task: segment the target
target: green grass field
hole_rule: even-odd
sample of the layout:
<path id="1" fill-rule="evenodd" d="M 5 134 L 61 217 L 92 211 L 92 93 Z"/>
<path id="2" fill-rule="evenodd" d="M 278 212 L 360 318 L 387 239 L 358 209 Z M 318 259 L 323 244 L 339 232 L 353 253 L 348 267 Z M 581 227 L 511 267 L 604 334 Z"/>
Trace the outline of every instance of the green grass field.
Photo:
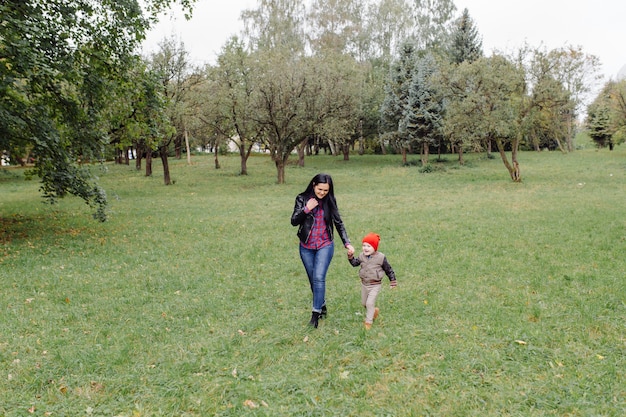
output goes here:
<path id="1" fill-rule="evenodd" d="M 401 167 L 399 156 L 352 156 L 349 162 L 330 156 L 308 157 L 306 167 L 288 166 L 285 185 L 277 185 L 275 167 L 266 156 L 251 157 L 248 176 L 238 176 L 239 160 L 237 156 L 221 157 L 222 170 L 214 170 L 211 156 L 194 156 L 192 167 L 184 161 L 172 161 L 173 186 L 163 187 L 159 165 L 151 179 L 127 166 L 93 166 L 111 201 L 109 222 L 94 222 L 89 207 L 71 197 L 54 206 L 43 205 L 36 181 L 25 181 L 20 170 L 0 170 L 0 416 L 626 416 L 626 181 L 626 147 L 612 151 L 581 150 L 570 154 L 550 152 L 520 154 L 523 184 L 512 183 L 501 161 L 470 154 L 463 168 L 450 155 L 433 173 L 420 173 L 417 166 Z M 370 331 L 363 330 L 358 270 L 349 266 L 343 249 L 337 248 L 327 281 L 328 318 L 316 329 L 307 328 L 311 297 L 290 218 L 295 197 L 320 170 L 332 174 L 340 210 L 357 251 L 362 235 L 373 230 L 382 236 L 380 247 L 395 269 L 400 286 L 391 291 L 386 282 L 378 301 L 382 313 Z"/>

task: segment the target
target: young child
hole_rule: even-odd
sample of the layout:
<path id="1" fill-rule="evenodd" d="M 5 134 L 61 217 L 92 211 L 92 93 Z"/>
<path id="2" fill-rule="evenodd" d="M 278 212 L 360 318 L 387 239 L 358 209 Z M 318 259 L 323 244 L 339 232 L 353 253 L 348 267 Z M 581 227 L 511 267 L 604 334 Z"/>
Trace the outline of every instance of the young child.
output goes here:
<path id="1" fill-rule="evenodd" d="M 381 237 L 375 233 L 368 233 L 362 240 L 362 252 L 356 259 L 353 254 L 348 254 L 348 259 L 351 265 L 355 267 L 360 265 L 359 276 L 361 280 L 361 296 L 362 304 L 366 309 L 366 316 L 364 324 L 367 331 L 370 329 L 374 320 L 376 319 L 379 313 L 379 308 L 375 307 L 377 297 L 382 287 L 382 278 L 385 273 L 390 281 L 390 286 L 392 289 L 396 287 L 397 283 L 395 274 L 385 255 L 377 251 Z"/>

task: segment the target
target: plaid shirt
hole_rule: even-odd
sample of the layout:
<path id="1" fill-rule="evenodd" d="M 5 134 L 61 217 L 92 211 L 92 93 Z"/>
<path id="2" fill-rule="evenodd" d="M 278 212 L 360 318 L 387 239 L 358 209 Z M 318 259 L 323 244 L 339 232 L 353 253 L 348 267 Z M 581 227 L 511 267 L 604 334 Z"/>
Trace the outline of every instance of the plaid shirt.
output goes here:
<path id="1" fill-rule="evenodd" d="M 305 244 L 301 242 L 302 247 L 306 249 L 310 249 L 315 250 L 320 249 L 331 244 L 332 242 L 329 237 L 324 218 L 324 210 L 319 206 L 312 210 L 313 212 L 315 220 L 308 240 Z M 305 212 L 310 212 L 305 207 Z"/>

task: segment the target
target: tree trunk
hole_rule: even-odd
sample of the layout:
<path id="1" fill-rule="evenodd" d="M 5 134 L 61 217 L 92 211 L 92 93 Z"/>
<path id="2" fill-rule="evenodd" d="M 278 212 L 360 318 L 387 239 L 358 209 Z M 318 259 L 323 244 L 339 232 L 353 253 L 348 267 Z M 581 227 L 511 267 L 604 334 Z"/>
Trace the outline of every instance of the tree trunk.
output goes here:
<path id="1" fill-rule="evenodd" d="M 147 177 L 152 176 L 152 150 L 149 148 L 147 148 L 146 151 L 146 174 L 145 174 Z"/>
<path id="2" fill-rule="evenodd" d="M 560 140 L 557 135 L 554 138 L 557 143 L 557 145 L 559 149 L 562 153 L 567 153 Z"/>
<path id="3" fill-rule="evenodd" d="M 278 159 L 275 159 L 275 163 L 277 170 L 277 183 L 280 184 L 284 184 L 285 182 L 285 169 L 286 161 L 280 158 L 276 158 Z"/>
<path id="4" fill-rule="evenodd" d="M 186 128 L 185 127 L 184 134 L 185 143 L 187 155 L 187 161 L 188 165 L 191 165 L 191 156 L 189 140 L 188 135 Z"/>
<path id="5" fill-rule="evenodd" d="M 363 127 L 363 120 L 361 119 L 359 123 L 359 138 L 358 140 L 359 144 L 358 153 L 359 155 L 363 155 L 365 150 L 364 151 L 364 146 Z"/>
<path id="6" fill-rule="evenodd" d="M 345 161 L 349 161 L 349 159 L 350 147 L 348 143 L 344 143 L 342 147 L 343 155 L 343 160 Z"/>
<path id="7" fill-rule="evenodd" d="M 181 159 L 182 157 L 182 144 L 183 136 L 177 133 L 174 139 L 175 158 L 177 159 Z"/>
<path id="8" fill-rule="evenodd" d="M 143 157 L 143 153 L 147 150 L 143 141 L 142 141 L 135 143 L 136 154 L 135 167 L 137 171 L 140 171 Z"/>
<path id="9" fill-rule="evenodd" d="M 163 167 L 164 183 L 164 185 L 170 185 L 171 181 L 168 160 L 168 146 L 162 146 L 159 148 L 159 152 Z"/>
<path id="10" fill-rule="evenodd" d="M 510 175 L 511 179 L 515 182 L 521 182 L 521 177 L 520 173 L 519 164 L 517 160 L 517 153 L 515 149 L 515 145 L 512 146 L 513 149 L 512 154 L 512 164 L 508 159 L 505 152 L 503 143 L 500 139 L 496 139 L 495 141 L 500 155 L 502 160 Z"/>
<path id="11" fill-rule="evenodd" d="M 573 141 L 573 129 L 572 112 L 568 112 L 567 119 L 567 137 L 566 139 L 568 152 L 572 153 L 575 149 Z"/>
<path id="12" fill-rule="evenodd" d="M 336 147 L 334 141 L 329 139 L 328 142 L 329 147 L 330 149 L 331 155 L 336 156 L 338 153 L 336 149 Z"/>
<path id="13" fill-rule="evenodd" d="M 463 152 L 462 146 L 459 146 L 458 149 L 458 153 L 459 159 L 458 157 L 459 165 L 463 166 L 464 165 Z"/>
<path id="14" fill-rule="evenodd" d="M 215 169 L 220 169 L 221 167 L 219 161 L 218 154 L 219 156 L 219 147 L 217 143 L 216 144 L 214 148 L 214 163 Z"/>
<path id="15" fill-rule="evenodd" d="M 421 160 L 422 166 L 424 166 L 428 164 L 429 160 L 429 144 L 426 142 L 424 142 L 422 146 L 422 153 Z"/>
<path id="16" fill-rule="evenodd" d="M 247 159 L 243 154 L 240 159 L 241 159 L 240 170 L 240 175 L 248 175 L 247 168 Z"/>
<path id="17" fill-rule="evenodd" d="M 406 147 L 402 147 L 402 161 L 403 165 L 407 165 L 407 151 Z"/>
<path id="18" fill-rule="evenodd" d="M 296 148 L 298 157 L 298 166 L 300 167 L 304 167 L 305 165 L 305 155 L 306 141 L 304 141 L 299 144 Z"/>

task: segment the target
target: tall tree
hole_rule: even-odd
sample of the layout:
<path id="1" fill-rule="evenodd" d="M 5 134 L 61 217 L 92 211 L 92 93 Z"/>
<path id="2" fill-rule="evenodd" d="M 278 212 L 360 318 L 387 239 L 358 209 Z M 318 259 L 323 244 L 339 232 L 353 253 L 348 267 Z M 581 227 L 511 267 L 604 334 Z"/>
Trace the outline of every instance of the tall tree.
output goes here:
<path id="1" fill-rule="evenodd" d="M 383 0 L 369 4 L 369 18 L 366 31 L 372 40 L 372 56 L 380 58 L 385 62 L 390 62 L 396 51 L 400 48 L 402 43 L 407 40 L 414 23 L 412 20 L 413 13 L 411 3 L 407 0 Z"/>
<path id="2" fill-rule="evenodd" d="M 414 20 L 412 36 L 416 41 L 420 49 L 427 49 L 433 52 L 443 52 L 444 47 L 449 44 L 451 24 L 452 24 L 456 7 L 453 0 L 413 0 L 413 6 Z"/>
<path id="3" fill-rule="evenodd" d="M 444 109 L 443 100 L 443 95 L 439 90 L 439 84 L 435 81 L 434 77 L 438 70 L 435 60 L 432 54 L 428 54 L 418 60 L 409 88 L 409 95 L 403 118 L 400 122 L 400 130 L 408 135 L 409 139 L 417 144 L 421 149 L 421 161 L 423 166 L 428 163 L 429 147 L 436 144 L 442 139 L 442 122 Z"/>
<path id="4" fill-rule="evenodd" d="M 339 151 L 343 154 L 344 160 L 348 160 L 350 148 L 357 129 L 359 127 L 360 89 L 363 83 L 363 68 L 350 55 L 337 53 L 313 58 L 314 64 L 307 69 L 311 74 L 309 78 L 315 85 L 316 91 L 311 91 L 310 99 L 314 102 L 315 113 L 314 129 L 316 134 L 320 134 L 327 139 L 335 155 Z"/>
<path id="5" fill-rule="evenodd" d="M 407 40 L 402 44 L 399 57 L 391 65 L 384 87 L 385 96 L 380 109 L 381 119 L 381 124 L 380 122 L 382 146 L 384 148 L 387 141 L 398 148 L 402 152 L 403 158 L 403 162 L 406 163 L 406 156 L 410 143 L 405 131 L 401 133 L 400 124 L 404 118 L 409 99 L 409 94 L 411 82 L 414 74 L 418 56 L 418 52 L 413 41 Z"/>
<path id="6" fill-rule="evenodd" d="M 452 30 L 450 51 L 449 51 L 451 62 L 458 64 L 465 61 L 472 62 L 483 56 L 482 44 L 482 40 L 476 27 L 474 22 L 470 17 L 468 9 L 464 8 L 461 16 L 456 20 Z"/>
<path id="7" fill-rule="evenodd" d="M 171 36 L 162 40 L 159 44 L 159 49 L 151 55 L 149 64 L 152 71 L 160 76 L 163 92 L 167 100 L 167 113 L 174 128 L 172 134 L 162 137 L 157 145 L 157 149 L 163 166 L 164 183 L 169 186 L 171 182 L 168 159 L 170 145 L 174 143 L 177 158 L 180 158 L 182 144 L 186 134 L 186 121 L 187 117 L 185 103 L 191 83 L 196 79 L 190 76 L 191 72 L 188 55 L 183 43 Z"/>
<path id="8" fill-rule="evenodd" d="M 306 10 L 303 0 L 259 0 L 256 9 L 243 10 L 241 17 L 244 23 L 244 34 L 252 50 L 281 50 L 292 55 L 298 55 L 303 53 L 305 49 L 305 42 L 304 27 L 306 15 Z"/>
<path id="9" fill-rule="evenodd" d="M 244 48 L 243 43 L 236 38 L 231 38 L 223 48 L 218 60 L 218 64 L 212 72 L 213 76 L 209 79 L 214 85 L 212 96 L 204 98 L 212 102 L 215 112 L 212 116 L 208 116 L 205 120 L 212 120 L 211 126 L 226 140 L 235 144 L 239 152 L 241 165 L 240 175 L 248 175 L 247 162 L 254 145 L 260 143 L 263 130 L 254 119 L 257 89 L 253 72 L 255 67 L 250 61 L 250 55 Z"/>
<path id="10" fill-rule="evenodd" d="M 258 66 L 253 69 L 257 75 L 258 95 L 257 111 L 254 117 L 256 121 L 266 133 L 265 138 L 266 146 L 277 169 L 277 181 L 280 185 L 285 182 L 285 169 L 289 156 L 296 146 L 304 141 L 314 132 L 313 125 L 315 110 L 312 106 L 315 102 L 310 100 L 310 86 L 316 84 L 308 79 L 311 73 L 306 71 L 309 59 L 302 57 L 298 58 L 275 51 L 265 51 L 262 58 L 257 59 Z"/>

